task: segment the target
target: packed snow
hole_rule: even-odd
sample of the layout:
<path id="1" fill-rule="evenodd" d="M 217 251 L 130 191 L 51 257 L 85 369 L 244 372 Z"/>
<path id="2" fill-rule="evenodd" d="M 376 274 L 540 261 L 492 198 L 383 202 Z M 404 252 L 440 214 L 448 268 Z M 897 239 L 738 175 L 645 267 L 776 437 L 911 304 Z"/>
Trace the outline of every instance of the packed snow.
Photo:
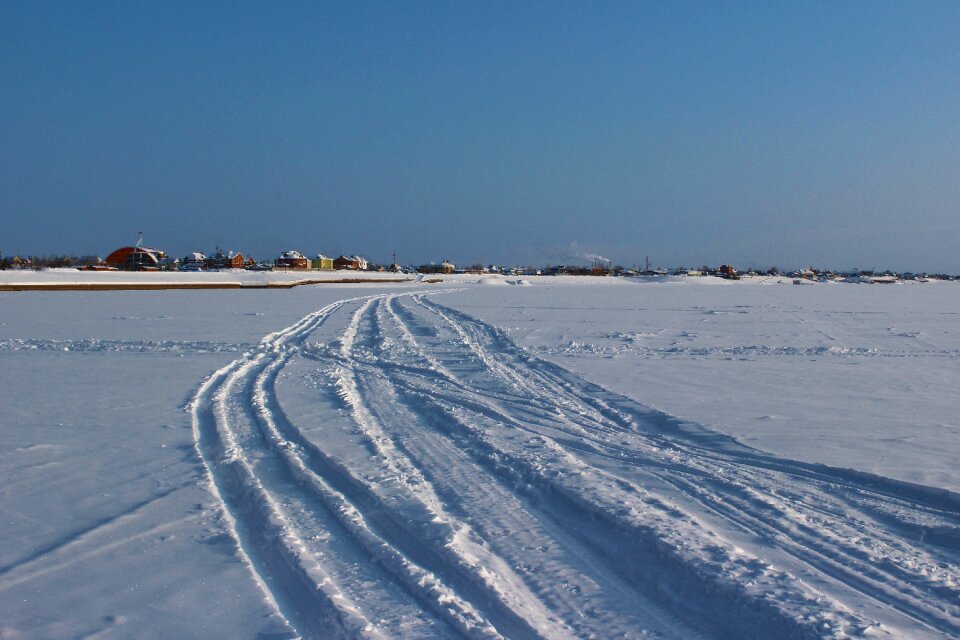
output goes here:
<path id="1" fill-rule="evenodd" d="M 349 638 L 940 638 L 960 636 L 960 428 L 955 391 L 960 381 L 960 288 L 954 283 L 791 285 L 779 279 L 524 277 L 462 276 L 435 282 L 331 284 L 284 289 L 0 293 L 0 418 L 0 638 L 156 637 Z"/>

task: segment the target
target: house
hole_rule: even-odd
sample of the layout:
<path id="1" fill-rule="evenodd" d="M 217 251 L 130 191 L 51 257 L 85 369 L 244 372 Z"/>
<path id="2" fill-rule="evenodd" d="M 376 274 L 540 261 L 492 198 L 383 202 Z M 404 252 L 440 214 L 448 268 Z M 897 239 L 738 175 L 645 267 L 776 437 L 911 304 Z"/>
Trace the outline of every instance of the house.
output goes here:
<path id="1" fill-rule="evenodd" d="M 318 254 L 311 262 L 311 268 L 319 270 L 334 270 L 334 259 L 323 254 Z"/>
<path id="2" fill-rule="evenodd" d="M 310 261 L 304 255 L 297 251 L 293 250 L 283 251 L 278 259 L 275 260 L 275 267 L 283 269 L 302 270 L 306 270 L 310 268 Z"/>
<path id="3" fill-rule="evenodd" d="M 717 270 L 718 275 L 725 278 L 732 279 L 738 279 L 736 268 L 726 264 L 722 264 Z"/>
<path id="4" fill-rule="evenodd" d="M 170 256 L 168 256 L 160 260 L 160 269 L 166 271 L 179 271 L 181 262 L 179 258 L 177 258 Z"/>
<path id="5" fill-rule="evenodd" d="M 455 270 L 455 265 L 445 260 L 441 264 L 433 263 L 422 265 L 417 268 L 417 272 L 423 274 L 453 274 Z"/>
<path id="6" fill-rule="evenodd" d="M 368 267 L 368 262 L 365 258 L 358 256 L 348 256 L 342 255 L 333 261 L 333 268 L 339 270 L 350 270 L 365 271 Z"/>
<path id="7" fill-rule="evenodd" d="M 247 258 L 241 253 L 231 251 L 225 254 L 219 247 L 215 255 L 206 259 L 207 269 L 241 269 L 255 262 L 251 258 Z"/>
<path id="8" fill-rule="evenodd" d="M 128 246 L 115 250 L 106 258 L 105 263 L 118 269 L 132 271 L 154 271 L 159 270 L 161 262 L 167 257 L 164 252 L 154 248 L 138 246 Z"/>
<path id="9" fill-rule="evenodd" d="M 206 270 L 208 266 L 207 262 L 207 258 L 202 252 L 193 252 L 184 257 L 179 268 L 180 271 L 189 271 L 193 272 Z"/>

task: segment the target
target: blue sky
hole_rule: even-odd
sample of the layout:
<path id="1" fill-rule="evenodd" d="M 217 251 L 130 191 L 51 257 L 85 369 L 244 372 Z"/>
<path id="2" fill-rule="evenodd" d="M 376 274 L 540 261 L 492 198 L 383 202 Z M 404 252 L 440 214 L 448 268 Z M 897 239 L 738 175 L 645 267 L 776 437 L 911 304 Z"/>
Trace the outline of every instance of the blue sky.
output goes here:
<path id="1" fill-rule="evenodd" d="M 177 255 L 221 246 L 268 258 L 289 247 L 308 253 L 361 253 L 383 262 L 396 250 L 401 261 L 557 262 L 588 254 L 606 255 L 618 263 L 713 264 L 849 267 L 960 271 L 960 2 L 283 2 L 5 2 L 0 3 L 0 249 L 8 253 L 107 253 L 144 233 L 146 242 Z"/>

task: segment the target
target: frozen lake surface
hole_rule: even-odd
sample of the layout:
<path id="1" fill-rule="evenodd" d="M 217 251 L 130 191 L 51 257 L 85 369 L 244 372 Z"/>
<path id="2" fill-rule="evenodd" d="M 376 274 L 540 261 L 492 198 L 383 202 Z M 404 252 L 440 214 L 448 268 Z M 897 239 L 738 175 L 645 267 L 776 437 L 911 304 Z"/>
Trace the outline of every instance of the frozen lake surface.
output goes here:
<path id="1" fill-rule="evenodd" d="M 338 285 L 255 291 L 39 292 L 0 294 L 0 419 L 0 638 L 158 637 L 811 638 L 875 637 L 936 638 L 960 636 L 960 401 L 960 288 L 955 283 L 793 286 L 767 281 L 473 278 L 448 278 L 444 284 Z"/>

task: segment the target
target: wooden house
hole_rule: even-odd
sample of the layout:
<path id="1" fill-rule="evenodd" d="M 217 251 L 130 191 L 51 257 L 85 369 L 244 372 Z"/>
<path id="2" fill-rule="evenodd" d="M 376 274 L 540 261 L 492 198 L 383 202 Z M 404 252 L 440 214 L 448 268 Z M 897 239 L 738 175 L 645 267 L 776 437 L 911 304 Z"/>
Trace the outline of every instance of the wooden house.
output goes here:
<path id="1" fill-rule="evenodd" d="M 334 259 L 323 254 L 317 254 L 317 256 L 312 260 L 311 265 L 312 268 L 318 270 L 334 270 Z"/>
<path id="2" fill-rule="evenodd" d="M 439 264 L 435 263 L 420 265 L 417 269 L 417 273 L 428 274 L 453 274 L 455 270 L 455 265 L 445 260 Z"/>
<path id="3" fill-rule="evenodd" d="M 225 254 L 219 247 L 216 253 L 206 261 L 208 269 L 242 269 L 254 262 L 251 258 L 247 258 L 241 253 L 231 251 Z"/>
<path id="4" fill-rule="evenodd" d="M 366 259 L 359 256 L 348 256 L 342 255 L 333 261 L 333 268 L 339 270 L 350 270 L 365 271 L 368 267 L 368 263 Z"/>
<path id="5" fill-rule="evenodd" d="M 275 261 L 275 266 L 282 269 L 301 270 L 306 270 L 310 268 L 310 261 L 304 255 L 297 251 L 293 250 L 289 250 L 283 252 Z"/>
<path id="6" fill-rule="evenodd" d="M 180 264 L 179 270 L 184 271 L 205 271 L 208 267 L 208 260 L 206 255 L 200 252 L 193 252 L 184 257 Z"/>

